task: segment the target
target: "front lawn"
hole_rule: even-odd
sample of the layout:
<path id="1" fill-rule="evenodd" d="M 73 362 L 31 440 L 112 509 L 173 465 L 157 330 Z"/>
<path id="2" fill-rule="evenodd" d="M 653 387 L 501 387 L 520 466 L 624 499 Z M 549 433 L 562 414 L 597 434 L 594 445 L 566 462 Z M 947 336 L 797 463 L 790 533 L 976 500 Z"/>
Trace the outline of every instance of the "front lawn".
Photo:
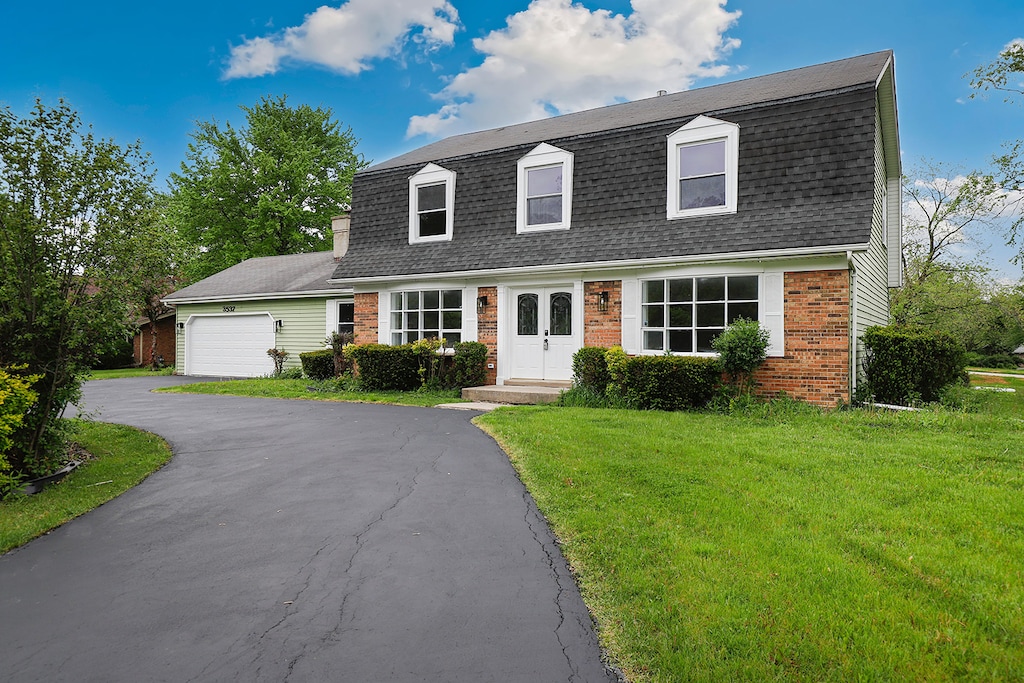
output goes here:
<path id="1" fill-rule="evenodd" d="M 174 374 L 174 366 L 170 366 L 154 371 L 148 367 L 128 368 L 105 370 L 91 370 L 88 379 L 93 380 L 113 379 L 131 377 L 148 377 Z"/>
<path id="2" fill-rule="evenodd" d="M 500 410 L 475 419 L 503 445 L 560 541 L 597 623 L 602 644 L 632 681 L 725 680 L 1020 680 L 1024 665 L 1024 425 L 1018 403 L 1007 404 L 1009 415 L 935 412 L 907 413 L 852 411 L 827 413 L 783 407 L 748 416 L 540 407 Z"/>
<path id="3" fill-rule="evenodd" d="M 278 398 L 377 403 L 431 407 L 444 403 L 463 402 L 459 390 L 403 392 L 397 391 L 363 392 L 336 390 L 332 383 L 301 379 L 257 378 L 190 384 L 158 389 L 163 392 L 232 395 L 252 397 Z"/>
<path id="4" fill-rule="evenodd" d="M 94 457 L 58 483 L 33 496 L 15 495 L 0 502 L 0 554 L 21 545 L 106 502 L 136 485 L 170 460 L 171 452 L 166 443 L 156 435 L 126 426 L 75 420 L 77 425 L 76 442 Z"/>

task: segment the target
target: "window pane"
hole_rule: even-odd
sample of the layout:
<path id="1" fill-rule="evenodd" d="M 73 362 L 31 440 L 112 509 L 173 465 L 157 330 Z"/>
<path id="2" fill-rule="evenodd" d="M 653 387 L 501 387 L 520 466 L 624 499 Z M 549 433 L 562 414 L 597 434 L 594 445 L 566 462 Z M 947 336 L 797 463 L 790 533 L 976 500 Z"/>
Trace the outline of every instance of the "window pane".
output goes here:
<path id="1" fill-rule="evenodd" d="M 725 300 L 725 277 L 705 277 L 697 279 L 697 301 L 721 301 Z"/>
<path id="2" fill-rule="evenodd" d="M 461 341 L 461 332 L 445 332 L 445 338 L 449 345 L 456 343 Z"/>
<path id="3" fill-rule="evenodd" d="M 669 327 L 692 327 L 692 304 L 684 304 L 682 305 L 669 305 Z"/>
<path id="4" fill-rule="evenodd" d="M 517 329 L 519 335 L 536 335 L 538 332 L 538 295 L 534 294 L 520 294 L 518 297 L 518 303 L 517 307 L 518 315 L 518 320 Z"/>
<path id="5" fill-rule="evenodd" d="M 404 342 L 402 340 L 404 335 L 400 332 L 393 332 L 391 340 L 392 345 L 400 345 Z"/>
<path id="6" fill-rule="evenodd" d="M 417 187 L 417 211 L 420 212 L 446 208 L 445 203 L 446 187 L 444 183 L 438 184 Z"/>
<path id="7" fill-rule="evenodd" d="M 653 280 L 644 283 L 644 292 L 643 301 L 646 303 L 664 302 L 664 281 L 660 280 Z"/>
<path id="8" fill-rule="evenodd" d="M 415 330 L 419 328 L 419 314 L 415 312 L 406 313 L 406 324 L 405 326 L 406 330 Z"/>
<path id="9" fill-rule="evenodd" d="M 663 339 L 663 331 L 648 331 L 644 331 L 644 349 L 649 350 L 664 350 Z"/>
<path id="10" fill-rule="evenodd" d="M 354 322 L 354 303 L 340 303 L 338 306 L 338 319 L 339 323 L 350 323 Z"/>
<path id="11" fill-rule="evenodd" d="M 427 311 L 423 313 L 423 325 L 425 329 L 440 329 L 440 315 L 438 311 Z"/>
<path id="12" fill-rule="evenodd" d="M 550 331 L 551 335 L 568 336 L 572 334 L 572 325 L 571 321 L 572 305 L 572 297 L 571 293 L 565 292 L 557 292 L 550 295 Z"/>
<path id="13" fill-rule="evenodd" d="M 733 276 L 728 278 L 728 298 L 731 300 L 756 300 L 758 297 L 758 276 L 743 276 L 741 277 Z"/>
<path id="14" fill-rule="evenodd" d="M 551 166 L 551 167 L 532 169 L 527 171 L 527 197 L 535 197 L 541 195 L 546 195 L 561 194 L 562 190 L 562 165 Z"/>
<path id="15" fill-rule="evenodd" d="M 725 303 L 715 303 L 713 304 L 697 304 L 696 323 L 697 327 L 724 327 L 725 323 Z"/>
<path id="16" fill-rule="evenodd" d="M 725 175 L 719 175 L 679 180 L 679 210 L 706 207 L 725 206 L 726 180 Z"/>
<path id="17" fill-rule="evenodd" d="M 721 328 L 716 330 L 697 330 L 697 352 L 705 353 L 714 352 L 714 349 L 712 345 L 712 340 L 722 332 Z"/>
<path id="18" fill-rule="evenodd" d="M 354 335 L 355 328 L 354 327 L 354 323 L 339 323 L 338 328 L 339 334 L 346 334 L 346 333 Z"/>
<path id="19" fill-rule="evenodd" d="M 420 339 L 418 331 L 409 331 L 404 334 L 406 334 L 406 338 L 408 342 L 412 342 Z"/>
<path id="20" fill-rule="evenodd" d="M 421 292 L 423 304 L 422 309 L 439 309 L 439 292 L 435 290 Z"/>
<path id="21" fill-rule="evenodd" d="M 692 278 L 684 278 L 686 279 L 672 280 L 669 281 L 669 301 L 674 302 L 685 302 L 692 301 L 693 295 L 693 282 Z"/>
<path id="22" fill-rule="evenodd" d="M 448 309 L 461 309 L 462 305 L 462 290 L 444 290 L 442 293 L 442 300 L 443 308 Z"/>
<path id="23" fill-rule="evenodd" d="M 671 330 L 669 333 L 669 350 L 673 352 L 688 353 L 693 352 L 693 334 L 691 330 Z"/>
<path id="24" fill-rule="evenodd" d="M 439 330 L 433 329 L 423 330 L 423 339 L 440 339 L 442 336 Z"/>
<path id="25" fill-rule="evenodd" d="M 446 221 L 446 211 L 441 210 L 427 213 L 423 213 L 419 215 L 419 236 L 422 237 L 445 235 L 447 230 Z"/>
<path id="26" fill-rule="evenodd" d="M 538 225 L 554 223 L 559 223 L 562 219 L 562 196 L 557 196 L 527 199 L 527 225 Z"/>
<path id="27" fill-rule="evenodd" d="M 419 310 L 419 292 L 411 291 L 406 293 L 406 310 Z"/>
<path id="28" fill-rule="evenodd" d="M 720 140 L 712 142 L 681 146 L 679 150 L 679 158 L 680 178 L 684 178 L 725 173 L 725 140 Z"/>
<path id="29" fill-rule="evenodd" d="M 404 329 L 403 322 L 403 314 L 400 312 L 395 312 L 391 314 L 391 327 L 396 330 Z"/>
<path id="30" fill-rule="evenodd" d="M 443 329 L 448 330 L 460 330 L 462 326 L 462 315 L 461 311 L 443 311 Z"/>
<path id="31" fill-rule="evenodd" d="M 661 303 L 654 305 L 643 305 L 643 327 L 661 327 L 665 326 L 664 307 Z"/>
<path id="32" fill-rule="evenodd" d="M 392 310 L 397 311 L 401 311 L 403 308 L 403 294 L 400 292 L 393 292 L 391 298 L 391 306 Z"/>
<path id="33" fill-rule="evenodd" d="M 730 324 L 740 317 L 755 321 L 758 320 L 758 304 L 753 302 L 747 303 L 729 303 L 729 322 Z"/>

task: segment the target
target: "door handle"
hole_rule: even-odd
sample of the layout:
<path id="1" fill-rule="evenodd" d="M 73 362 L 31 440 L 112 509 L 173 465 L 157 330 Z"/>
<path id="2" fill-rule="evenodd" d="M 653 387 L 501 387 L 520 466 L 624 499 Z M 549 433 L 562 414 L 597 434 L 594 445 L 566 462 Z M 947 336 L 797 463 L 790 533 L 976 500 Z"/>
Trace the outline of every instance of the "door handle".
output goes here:
<path id="1" fill-rule="evenodd" d="M 547 338 L 545 338 L 543 342 L 543 348 L 545 351 L 548 350 L 549 346 L 549 342 Z"/>

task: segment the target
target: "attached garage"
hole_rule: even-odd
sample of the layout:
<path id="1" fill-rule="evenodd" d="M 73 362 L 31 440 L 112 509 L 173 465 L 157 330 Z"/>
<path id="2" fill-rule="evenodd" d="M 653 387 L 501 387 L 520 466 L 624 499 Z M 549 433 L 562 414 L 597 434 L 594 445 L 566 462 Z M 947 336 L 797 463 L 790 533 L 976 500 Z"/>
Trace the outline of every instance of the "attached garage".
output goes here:
<path id="1" fill-rule="evenodd" d="M 267 350 L 275 347 L 274 320 L 269 313 L 251 314 L 199 315 L 191 316 L 186 323 L 186 363 L 185 374 L 204 376 L 253 377 L 271 374 L 274 370 L 273 360 L 267 355 Z"/>

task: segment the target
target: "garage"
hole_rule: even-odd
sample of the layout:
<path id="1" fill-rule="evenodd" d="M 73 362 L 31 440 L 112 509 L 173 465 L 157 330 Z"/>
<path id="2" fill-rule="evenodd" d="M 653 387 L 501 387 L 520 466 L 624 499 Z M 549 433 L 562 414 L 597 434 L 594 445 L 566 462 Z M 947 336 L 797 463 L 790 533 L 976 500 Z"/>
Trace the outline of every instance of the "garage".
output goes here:
<path id="1" fill-rule="evenodd" d="M 240 377 L 254 377 L 272 374 L 274 370 L 273 360 L 267 355 L 267 350 L 275 347 L 274 321 L 269 313 L 252 314 L 214 315 L 191 315 L 186 323 L 186 362 L 185 375 Z"/>

